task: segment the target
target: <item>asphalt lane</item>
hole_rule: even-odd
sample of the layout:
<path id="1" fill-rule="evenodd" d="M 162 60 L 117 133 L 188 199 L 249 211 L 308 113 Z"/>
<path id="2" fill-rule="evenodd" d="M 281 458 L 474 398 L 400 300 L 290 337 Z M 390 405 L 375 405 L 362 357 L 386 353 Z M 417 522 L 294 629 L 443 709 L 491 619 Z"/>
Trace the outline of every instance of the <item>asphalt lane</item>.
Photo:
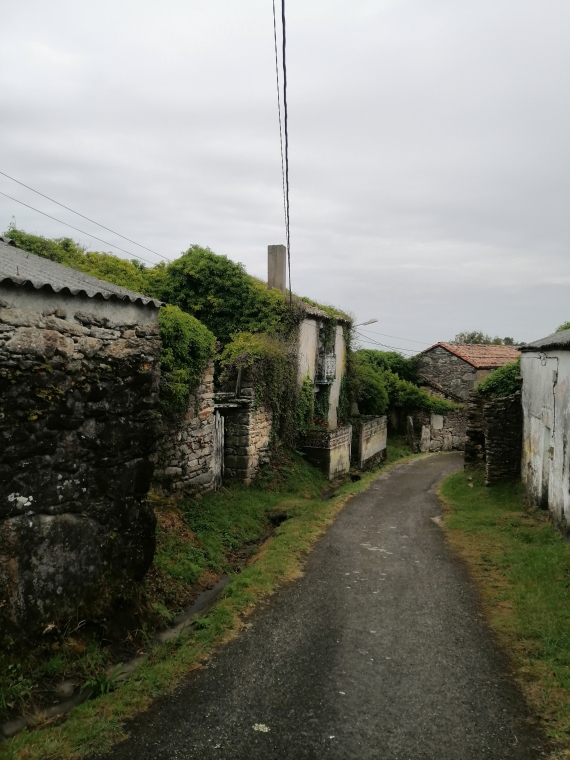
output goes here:
<path id="1" fill-rule="evenodd" d="M 214 657 L 207 667 L 194 672 L 172 696 L 160 700 L 127 727 L 131 736 L 107 755 L 114 760 L 330 760 L 536 760 L 541 754 L 542 739 L 479 613 L 475 591 L 461 562 L 448 549 L 441 528 L 432 520 L 442 514 L 435 490 L 443 477 L 463 466 L 459 454 L 445 454 L 412 461 L 381 475 L 367 491 L 353 498 L 311 553 L 304 578 L 281 591 L 251 619 L 251 626 Z"/>

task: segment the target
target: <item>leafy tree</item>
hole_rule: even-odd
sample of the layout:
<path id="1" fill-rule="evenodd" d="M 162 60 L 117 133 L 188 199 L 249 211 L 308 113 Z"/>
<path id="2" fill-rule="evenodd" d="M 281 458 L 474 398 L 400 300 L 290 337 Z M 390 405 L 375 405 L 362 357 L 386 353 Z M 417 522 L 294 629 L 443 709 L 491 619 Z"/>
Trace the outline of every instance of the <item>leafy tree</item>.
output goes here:
<path id="1" fill-rule="evenodd" d="M 417 383 L 417 368 L 419 361 L 419 357 L 406 358 L 399 353 L 394 351 L 381 351 L 369 349 L 360 349 L 356 353 L 362 360 L 377 370 L 389 370 L 396 374 L 402 379 Z"/>
<path id="2" fill-rule="evenodd" d="M 497 336 L 493 337 L 480 331 L 472 331 L 470 332 L 461 332 L 456 335 L 452 342 L 462 344 L 500 345 L 515 345 L 514 339 L 510 337 L 501 338 Z"/>
<path id="3" fill-rule="evenodd" d="M 368 414 L 381 414 L 391 407 L 416 407 L 443 414 L 456 407 L 455 404 L 431 395 L 417 385 L 417 378 L 415 374 L 415 361 L 397 355 L 401 363 L 395 359 L 393 352 L 383 352 L 364 349 L 355 352 L 351 360 L 351 391 L 353 399 L 357 402 L 361 413 Z M 394 369 L 399 366 L 405 374 L 416 382 L 401 377 Z"/>

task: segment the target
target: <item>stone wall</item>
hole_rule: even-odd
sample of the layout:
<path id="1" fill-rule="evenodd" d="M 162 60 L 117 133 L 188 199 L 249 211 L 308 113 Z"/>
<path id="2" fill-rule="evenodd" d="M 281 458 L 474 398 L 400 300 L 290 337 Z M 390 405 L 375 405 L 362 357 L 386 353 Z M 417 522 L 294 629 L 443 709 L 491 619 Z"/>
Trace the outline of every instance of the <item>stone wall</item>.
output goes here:
<path id="1" fill-rule="evenodd" d="M 330 431 L 324 430 L 310 431 L 303 436 L 300 443 L 300 448 L 308 462 L 317 467 L 326 474 L 329 480 L 333 480 L 338 477 L 349 472 L 351 456 L 352 432 L 352 425 Z"/>
<path id="2" fill-rule="evenodd" d="M 501 398 L 485 398 L 472 394 L 469 405 L 469 427 L 467 433 L 465 464 L 467 469 L 484 461 L 486 470 L 486 484 L 491 485 L 499 481 L 519 478 L 521 474 L 522 443 L 523 421 L 521 395 L 520 391 L 509 396 Z"/>
<path id="3" fill-rule="evenodd" d="M 189 400 L 187 414 L 163 421 L 157 456 L 157 468 L 155 472 L 155 480 L 165 491 L 177 494 L 192 494 L 213 489 L 221 484 L 223 457 L 221 450 L 215 443 L 215 435 L 223 436 L 223 432 L 219 430 L 220 421 L 214 407 L 214 365 L 212 360 L 206 369 L 199 386 Z"/>
<path id="4" fill-rule="evenodd" d="M 141 580 L 152 561 L 155 543 L 155 519 L 152 509 L 143 502 L 153 473 L 152 455 L 156 444 L 160 344 L 156 308 L 140 307 L 141 324 L 137 323 L 135 305 L 128 303 L 127 320 L 118 320 L 120 301 L 113 302 L 113 320 L 104 316 L 105 301 L 98 298 L 96 315 L 89 310 L 95 300 L 81 295 L 66 298 L 74 309 L 53 308 L 58 296 L 51 292 L 52 308 L 40 310 L 11 308 L 6 300 L 0 301 L 0 627 L 3 635 L 17 630 L 19 636 L 39 632 L 48 623 L 103 613 L 118 597 L 128 597 L 137 581 Z M 38 289 L 37 300 L 41 304 L 46 295 Z M 29 287 L 28 300 L 34 302 L 34 289 Z"/>
<path id="5" fill-rule="evenodd" d="M 415 451 L 432 452 L 458 450 L 464 450 L 465 445 L 467 422 L 467 413 L 465 408 L 453 409 L 444 415 L 435 414 L 424 410 L 413 409 L 403 411 L 406 415 L 406 434 L 409 443 Z"/>
<path id="6" fill-rule="evenodd" d="M 269 462 L 269 451 L 272 422 L 272 412 L 262 405 L 257 406 L 251 398 L 238 398 L 221 406 L 219 410 L 224 418 L 224 483 L 251 483 L 257 474 L 261 465 Z"/>
<path id="7" fill-rule="evenodd" d="M 455 399 L 466 400 L 477 383 L 477 370 L 472 365 L 440 346 L 436 346 L 430 350 L 422 354 L 418 366 L 418 375 L 436 390 L 444 393 Z"/>
<path id="8" fill-rule="evenodd" d="M 361 469 L 371 466 L 385 458 L 387 441 L 387 416 L 378 417 L 374 416 L 363 416 L 352 421 L 352 442 L 351 459 L 354 464 Z"/>

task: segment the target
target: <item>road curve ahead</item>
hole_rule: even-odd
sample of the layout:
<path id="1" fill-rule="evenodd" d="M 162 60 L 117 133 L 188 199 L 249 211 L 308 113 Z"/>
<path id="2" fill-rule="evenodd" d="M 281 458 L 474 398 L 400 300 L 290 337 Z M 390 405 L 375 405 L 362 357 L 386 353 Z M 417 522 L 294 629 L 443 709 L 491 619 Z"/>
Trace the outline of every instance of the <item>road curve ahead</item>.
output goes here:
<path id="1" fill-rule="evenodd" d="M 441 528 L 431 519 L 442 513 L 435 491 L 442 478 L 463 466 L 458 454 L 442 454 L 405 463 L 380 476 L 367 491 L 353 498 L 309 557 L 305 577 L 280 592 L 251 619 L 252 626 L 216 655 L 206 668 L 194 672 L 174 695 L 156 702 L 150 711 L 129 723 L 130 738 L 108 755 L 109 760 L 442 760 L 534 760 L 541 756 L 542 737 L 533 725 L 523 699 L 507 675 L 505 660 L 496 648 L 479 615 L 474 589 L 463 567 L 447 547 Z"/>

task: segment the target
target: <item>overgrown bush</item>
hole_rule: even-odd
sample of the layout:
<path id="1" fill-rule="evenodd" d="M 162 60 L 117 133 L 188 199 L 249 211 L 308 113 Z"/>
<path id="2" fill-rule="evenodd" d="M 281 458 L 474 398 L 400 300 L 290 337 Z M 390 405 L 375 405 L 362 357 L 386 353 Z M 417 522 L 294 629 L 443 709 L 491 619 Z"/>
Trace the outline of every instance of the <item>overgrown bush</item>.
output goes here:
<path id="1" fill-rule="evenodd" d="M 570 329 L 570 321 L 567 321 L 560 325 L 556 330 L 556 332 L 561 332 Z"/>
<path id="2" fill-rule="evenodd" d="M 215 346 L 215 337 L 202 323 L 176 306 L 166 305 L 159 311 L 159 321 L 162 344 L 161 359 L 161 396 L 164 407 L 171 412 L 186 411 L 189 395 L 197 386 L 210 358 L 213 354 Z"/>
<path id="3" fill-rule="evenodd" d="M 281 292 L 275 289 L 269 290 L 266 284 L 247 274 L 242 264 L 236 263 L 224 256 L 216 255 L 209 249 L 193 245 L 177 259 L 165 267 L 165 275 L 161 281 L 155 283 L 158 295 L 162 300 L 175 305 L 199 319 L 215 334 L 217 339 L 224 345 L 230 342 L 237 332 L 287 334 L 293 326 L 291 312 Z"/>
<path id="4" fill-rule="evenodd" d="M 225 348 L 221 357 L 221 364 L 223 371 L 221 378 L 222 382 L 230 380 L 239 372 L 246 373 L 255 389 L 255 403 L 262 403 L 273 413 L 273 432 L 286 443 L 292 443 L 297 433 L 297 413 L 298 395 L 296 371 L 297 367 L 294 344 L 284 338 L 266 333 L 243 333 L 237 333 Z"/>
<path id="5" fill-rule="evenodd" d="M 476 389 L 476 393 L 479 395 L 499 398 L 511 395 L 521 389 L 522 381 L 520 363 L 520 356 L 517 360 L 493 371 L 485 380 L 480 383 Z"/>
<path id="6" fill-rule="evenodd" d="M 456 408 L 455 404 L 431 395 L 408 378 L 412 378 L 417 381 L 415 370 L 417 363 L 415 359 L 407 359 L 394 352 L 386 352 L 364 349 L 354 353 L 351 359 L 351 378 L 353 399 L 357 402 L 360 412 L 364 414 L 381 414 L 392 407 L 414 407 L 440 414 L 444 414 Z M 400 376 L 400 371 L 404 377 Z"/>
<path id="7" fill-rule="evenodd" d="M 352 396 L 358 405 L 359 412 L 366 415 L 379 415 L 384 414 L 388 407 L 389 400 L 383 372 L 370 364 L 357 352 L 351 359 L 349 366 L 350 387 Z"/>
<path id="8" fill-rule="evenodd" d="M 381 351 L 369 349 L 360 349 L 356 353 L 365 363 L 377 370 L 388 370 L 398 375 L 401 380 L 406 380 L 411 382 L 417 384 L 418 380 L 417 375 L 417 369 L 419 362 L 419 357 L 415 356 L 410 358 L 405 357 L 394 351 Z"/>

